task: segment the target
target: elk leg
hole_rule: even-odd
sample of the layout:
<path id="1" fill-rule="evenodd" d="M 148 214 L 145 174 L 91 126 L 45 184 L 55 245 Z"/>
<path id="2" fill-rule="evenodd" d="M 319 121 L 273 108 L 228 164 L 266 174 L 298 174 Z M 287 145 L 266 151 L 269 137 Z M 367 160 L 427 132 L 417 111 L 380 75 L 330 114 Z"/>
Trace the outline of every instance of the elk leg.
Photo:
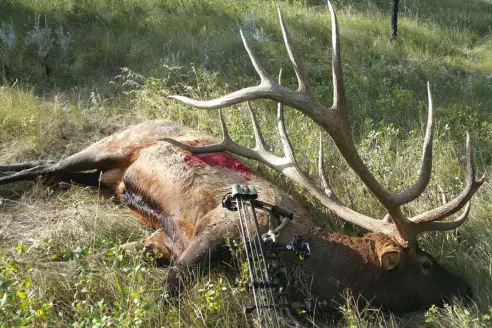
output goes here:
<path id="1" fill-rule="evenodd" d="M 50 166 L 56 163 L 56 161 L 32 161 L 28 162 L 20 163 L 4 165 L 0 165 L 0 172 L 17 172 L 33 168 L 39 166 Z"/>
<path id="2" fill-rule="evenodd" d="M 48 173 L 50 168 L 54 165 L 48 164 L 43 164 L 25 169 L 24 169 L 8 176 L 0 177 L 0 185 L 9 183 L 14 182 L 26 180 L 34 180 L 39 176 Z M 23 164 L 16 164 L 12 167 L 19 167 Z M 5 167 L 9 167 L 6 164 Z M 28 163 L 27 166 L 28 167 Z"/>
<path id="3" fill-rule="evenodd" d="M 82 171 L 105 170 L 118 167 L 119 162 L 125 159 L 111 153 L 101 154 L 94 154 L 92 150 L 87 149 L 58 162 L 48 161 L 37 161 L 8 165 L 4 165 L 0 166 L 0 172 L 13 171 L 17 172 L 10 175 L 0 177 L 0 185 L 25 180 L 34 180 L 39 176 L 58 177 L 60 181 L 73 179 L 76 182 L 91 185 L 96 185 L 93 172 L 84 172 Z"/>
<path id="4" fill-rule="evenodd" d="M 120 249 L 127 251 L 143 251 L 146 257 L 152 257 L 152 261 L 158 266 L 169 266 L 169 265 L 173 258 L 173 255 L 170 249 L 165 245 L 165 240 L 168 238 L 163 229 L 159 229 L 150 236 L 145 240 L 143 244 L 139 241 L 135 241 L 126 243 L 119 246 Z"/>
<path id="5" fill-rule="evenodd" d="M 5 180 L 0 179 L 0 181 L 5 181 L 0 184 L 22 180 L 26 178 L 28 179 L 33 178 L 57 163 L 56 161 L 32 161 L 28 162 L 4 165 L 0 165 L 0 172 L 18 172 L 18 173 L 7 176 Z M 59 180 L 66 181 L 70 181 L 85 185 L 94 186 L 98 186 L 100 171 L 94 172 L 82 172 L 72 173 L 68 172 L 60 173 Z"/>
<path id="6" fill-rule="evenodd" d="M 211 236 L 200 236 L 200 238 L 194 241 L 183 253 L 176 262 L 175 266 L 169 269 L 167 279 L 164 286 L 166 291 L 174 295 L 176 295 L 182 285 L 184 277 L 192 278 L 204 273 L 204 271 L 216 266 L 219 262 L 228 262 L 230 259 L 229 249 L 225 245 L 225 239 L 210 238 L 206 238 Z"/>
<path id="7" fill-rule="evenodd" d="M 82 172 L 51 172 L 50 170 L 53 165 L 46 164 L 42 164 L 31 168 L 22 170 L 13 174 L 4 177 L 0 177 L 0 185 L 19 181 L 28 180 L 34 180 L 40 176 L 46 175 L 49 177 L 55 177 L 57 181 L 68 181 L 84 185 L 93 186 L 99 186 L 99 181 L 100 171 Z"/>
<path id="8" fill-rule="evenodd" d="M 173 254 L 172 254 L 170 249 L 166 246 L 165 242 L 168 238 L 166 234 L 163 229 L 158 229 L 144 242 L 143 249 L 144 252 L 147 257 L 151 257 L 157 266 L 169 266 L 173 258 Z"/>
<path id="9" fill-rule="evenodd" d="M 99 170 L 88 172 L 77 172 L 73 173 L 63 172 L 56 175 L 55 182 L 65 181 L 86 186 L 97 187 L 101 186 L 100 175 L 101 177 L 101 171 Z"/>

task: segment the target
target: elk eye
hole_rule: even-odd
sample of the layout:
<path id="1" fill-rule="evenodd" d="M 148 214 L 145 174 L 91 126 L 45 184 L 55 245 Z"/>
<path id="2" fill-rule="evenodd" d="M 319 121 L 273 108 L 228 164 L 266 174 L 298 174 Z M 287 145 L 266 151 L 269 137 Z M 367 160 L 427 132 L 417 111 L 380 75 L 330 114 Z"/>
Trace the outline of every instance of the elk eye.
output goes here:
<path id="1" fill-rule="evenodd" d="M 424 275 L 429 275 L 431 272 L 432 267 L 432 263 L 430 261 L 426 260 L 421 265 L 421 270 Z"/>

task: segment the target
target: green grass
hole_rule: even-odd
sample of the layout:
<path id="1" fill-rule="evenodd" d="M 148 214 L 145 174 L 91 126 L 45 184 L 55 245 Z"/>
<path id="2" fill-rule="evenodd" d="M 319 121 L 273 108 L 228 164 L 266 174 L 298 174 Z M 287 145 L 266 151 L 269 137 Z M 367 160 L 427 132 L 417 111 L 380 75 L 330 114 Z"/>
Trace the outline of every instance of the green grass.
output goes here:
<path id="1" fill-rule="evenodd" d="M 10 0 L 0 2 L 0 81 L 0 163 L 40 158 L 61 159 L 124 126 L 154 118 L 170 118 L 218 136 L 217 113 L 187 109 L 165 98 L 168 94 L 183 94 L 204 100 L 258 82 L 240 41 L 238 28 L 242 28 L 267 71 L 273 76 L 283 67 L 285 84 L 295 89 L 295 78 L 283 46 L 276 16 L 277 1 L 240 1 L 156 0 L 134 1 L 52 1 Z M 426 118 L 426 81 L 431 83 L 437 115 L 434 173 L 427 191 L 403 210 L 413 215 L 440 204 L 442 188 L 449 199 L 461 188 L 464 180 L 463 156 L 465 131 L 471 132 L 478 171 L 492 171 L 492 18 L 490 0 L 400 1 L 399 38 L 389 42 L 390 1 L 334 1 L 339 21 L 344 74 L 353 132 L 363 158 L 384 186 L 397 191 L 414 182 Z M 22 184 L 0 187 L 0 326 L 112 326 L 245 326 L 240 309 L 248 300 L 248 294 L 235 283 L 234 277 L 218 270 L 198 281 L 178 303 L 161 293 L 166 271 L 154 268 L 140 253 L 118 251 L 116 245 L 145 238 L 151 232 L 141 228 L 128 211 L 98 191 L 75 186 L 56 191 L 42 185 Z M 338 317 L 314 318 L 319 326 L 428 326 L 432 327 L 489 326 L 492 304 L 492 222 L 492 187 L 488 180 L 475 197 L 470 220 L 456 232 L 425 234 L 419 244 L 452 271 L 464 277 L 474 289 L 475 305 L 455 304 L 400 316 L 388 315 L 370 307 L 359 311 L 349 296 Z M 296 50 L 304 62 L 317 97 L 328 105 L 332 98 L 329 15 L 323 1 L 293 1 L 280 4 Z M 330 141 L 325 150 L 328 177 L 337 193 L 351 207 L 374 217 L 383 217 L 384 211 L 342 160 Z M 285 117 L 302 169 L 316 177 L 317 127 L 308 119 L 289 109 Z M 347 233 L 360 234 L 359 230 L 325 214 L 318 204 L 295 186 L 257 164 L 251 164 L 270 179 L 302 198 L 320 225 L 329 225 Z M 227 112 L 232 136 L 244 144 L 252 143 L 252 130 L 241 105 Z M 270 145 L 278 151 L 272 102 L 262 101 L 254 104 Z"/>

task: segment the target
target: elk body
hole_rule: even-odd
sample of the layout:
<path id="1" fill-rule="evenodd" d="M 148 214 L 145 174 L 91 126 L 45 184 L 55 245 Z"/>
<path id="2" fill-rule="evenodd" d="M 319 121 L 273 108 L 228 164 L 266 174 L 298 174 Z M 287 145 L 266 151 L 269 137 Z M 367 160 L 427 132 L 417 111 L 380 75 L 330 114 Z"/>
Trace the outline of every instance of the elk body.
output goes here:
<path id="1" fill-rule="evenodd" d="M 417 244 L 417 235 L 424 231 L 453 230 L 465 221 L 470 208 L 470 199 L 484 181 L 484 176 L 475 182 L 469 139 L 467 137 L 467 184 L 458 196 L 442 206 L 410 218 L 405 217 L 400 208 L 420 195 L 429 182 L 432 163 L 432 140 L 434 117 L 429 90 L 429 114 L 420 175 L 415 185 L 400 193 L 390 193 L 380 185 L 359 157 L 349 129 L 347 109 L 343 87 L 336 18 L 330 4 L 332 18 L 334 105 L 329 108 L 323 106 L 314 97 L 308 84 L 305 71 L 292 50 L 287 31 L 279 13 L 284 40 L 299 82 L 299 89 L 295 91 L 288 90 L 270 78 L 264 71 L 244 38 L 245 47 L 262 82 L 257 86 L 250 87 L 211 101 L 198 101 L 179 96 L 172 97 L 192 106 L 209 109 L 216 109 L 259 98 L 268 98 L 279 102 L 277 121 L 285 156 L 279 157 L 268 151 L 255 118 L 252 114 L 257 146 L 253 149 L 242 147 L 230 139 L 221 113 L 221 117 L 224 139 L 219 143 L 207 136 L 170 121 L 149 121 L 108 137 L 59 162 L 33 162 L 0 166 L 0 172 L 16 172 L 0 177 L 0 184 L 34 179 L 40 176 L 61 180 L 72 180 L 83 184 L 96 185 L 100 182 L 114 190 L 122 203 L 128 205 L 142 222 L 157 230 L 145 243 L 145 248 L 159 250 L 161 262 L 173 264 L 166 283 L 168 289 L 177 288 L 180 282 L 178 272 L 192 269 L 218 254 L 222 244 L 228 239 L 238 237 L 238 220 L 234 214 L 221 206 L 221 200 L 233 184 L 241 183 L 255 186 L 262 200 L 294 212 L 295 219 L 287 225 L 277 241 L 287 243 L 294 233 L 301 233 L 311 245 L 313 256 L 299 268 L 309 282 L 312 296 L 338 303 L 346 290 L 369 300 L 375 305 L 398 311 L 407 311 L 434 304 L 438 305 L 453 296 L 465 298 L 472 294 L 464 282 L 441 266 L 428 254 L 420 250 Z M 309 180 L 296 164 L 293 150 L 284 126 L 282 104 L 289 105 L 313 119 L 334 141 L 344 158 L 365 184 L 388 211 L 388 215 L 382 220 L 373 219 L 346 207 L 331 189 L 323 173 L 322 155 L 320 146 L 320 186 Z M 296 182 L 339 217 L 373 232 L 361 238 L 346 236 L 315 226 L 304 209 L 284 192 L 253 172 L 238 160 L 237 155 L 262 162 Z M 465 207 L 464 213 L 454 221 L 442 220 Z M 266 230 L 266 214 L 259 212 L 261 229 Z M 291 263 L 290 255 L 283 254 L 285 261 Z"/>
<path id="2" fill-rule="evenodd" d="M 209 144 L 213 139 L 174 122 L 162 120 L 145 122 L 103 139 L 74 155 L 57 163 L 25 163 L 0 167 L 4 170 L 24 169 L 17 173 L 0 178 L 0 184 L 27 179 L 34 179 L 40 175 L 52 180 L 71 180 L 96 186 L 100 182 L 114 190 L 122 203 L 130 207 L 144 224 L 157 230 L 143 245 L 149 250 L 160 253 L 159 263 L 170 263 L 181 267 L 202 264 L 209 258 L 209 252 L 217 250 L 227 238 L 238 239 L 238 220 L 234 213 L 222 208 L 221 200 L 234 183 L 254 185 L 259 192 L 261 200 L 284 208 L 294 213 L 294 220 L 288 224 L 278 239 L 280 243 L 287 243 L 294 233 L 301 233 L 311 245 L 314 254 L 300 268 L 307 280 L 312 279 L 314 295 L 321 299 L 340 301 L 345 289 L 392 310 L 404 311 L 442 302 L 442 296 L 465 296 L 469 294 L 465 283 L 438 265 L 432 257 L 416 248 L 409 249 L 402 246 L 391 237 L 381 233 L 373 233 L 361 238 L 354 238 L 318 228 L 314 226 L 305 210 L 294 200 L 281 190 L 256 174 L 229 153 L 218 153 L 194 154 L 159 139 L 168 138 L 187 144 Z M 266 213 L 258 211 L 262 231 L 266 230 Z M 402 284 L 415 287 L 409 295 L 402 295 Z"/>

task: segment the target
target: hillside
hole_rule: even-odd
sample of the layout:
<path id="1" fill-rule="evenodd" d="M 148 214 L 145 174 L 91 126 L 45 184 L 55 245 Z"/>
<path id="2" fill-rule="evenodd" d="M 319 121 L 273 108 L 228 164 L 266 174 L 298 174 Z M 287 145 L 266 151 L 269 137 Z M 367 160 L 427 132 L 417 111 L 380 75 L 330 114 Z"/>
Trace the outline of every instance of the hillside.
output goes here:
<path id="1" fill-rule="evenodd" d="M 238 34 L 241 28 L 267 71 L 274 77 L 282 67 L 285 85 L 296 89 L 296 79 L 283 44 L 275 8 L 279 3 L 298 55 L 302 58 L 317 98 L 326 105 L 332 102 L 330 17 L 324 1 L 208 0 L 41 1 L 3 0 L 0 4 L 0 164 L 38 159 L 59 160 L 126 126 L 151 119 L 168 118 L 218 136 L 221 132 L 217 113 L 190 109 L 166 98 L 173 93 L 206 100 L 259 82 Z M 384 186 L 393 191 L 405 189 L 417 178 L 427 110 L 426 82 L 430 82 L 436 110 L 433 175 L 427 191 L 404 209 L 413 215 L 440 205 L 443 193 L 449 200 L 462 188 L 465 178 L 464 153 L 465 133 L 470 132 L 477 172 L 492 172 L 492 3 L 488 0 L 400 0 L 399 37 L 389 41 L 391 1 L 373 0 L 333 0 L 339 21 L 344 77 L 353 131 L 361 156 Z M 218 269 L 190 289 L 178 304 L 161 293 L 166 270 L 153 267 L 138 253 L 124 253 L 116 247 L 126 242 L 141 240 L 152 233 L 139 225 L 128 209 L 111 200 L 102 190 L 66 185 L 54 189 L 37 182 L 0 186 L 0 327 L 29 326 L 154 326 L 245 326 L 240 306 L 248 294 L 236 285 L 234 279 Z M 474 199 L 469 221 L 455 232 L 430 233 L 421 237 L 420 246 L 450 270 L 465 278 L 474 291 L 474 302 L 395 316 L 368 307 L 362 311 L 355 309 L 350 298 L 340 306 L 341 316 L 315 318 L 316 325 L 348 327 L 390 326 L 407 327 L 491 326 L 492 322 L 492 185 L 489 177 Z M 330 180 L 338 195 L 353 208 L 372 217 L 383 217 L 385 211 L 350 170 L 334 147 L 326 146 L 325 159 Z M 311 120 L 292 110 L 286 112 L 287 126 L 302 168 L 315 177 L 319 131 Z M 300 189 L 257 163 L 251 165 L 298 197 L 311 209 L 318 223 L 353 235 L 361 231 L 331 216 Z M 236 106 L 226 114 L 232 138 L 244 144 L 252 143 L 252 129 L 243 106 Z M 280 149 L 276 136 L 273 102 L 261 101 L 254 104 L 267 139 L 274 149 Z"/>

